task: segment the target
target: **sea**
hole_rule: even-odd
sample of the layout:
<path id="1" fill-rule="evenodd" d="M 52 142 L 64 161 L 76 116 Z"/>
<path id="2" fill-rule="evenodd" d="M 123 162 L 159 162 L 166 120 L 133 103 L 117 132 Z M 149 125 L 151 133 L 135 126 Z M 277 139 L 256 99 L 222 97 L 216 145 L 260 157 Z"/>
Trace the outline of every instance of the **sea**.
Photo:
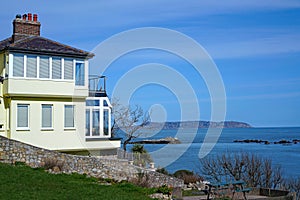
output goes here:
<path id="1" fill-rule="evenodd" d="M 295 139 L 300 140 L 300 127 L 290 127 L 286 128 L 227 128 L 222 130 L 220 136 L 209 152 L 202 158 L 199 157 L 199 153 L 200 149 L 204 143 L 204 139 L 207 134 L 208 129 L 184 129 L 180 131 L 176 129 L 170 130 L 161 130 L 155 134 L 153 132 L 150 137 L 144 136 L 148 139 L 156 139 L 168 137 L 178 137 L 182 144 L 144 144 L 145 149 L 150 153 L 155 163 L 155 167 L 163 167 L 171 173 L 181 169 L 186 169 L 192 171 L 201 175 L 201 159 L 206 159 L 215 157 L 216 155 L 220 155 L 226 152 L 234 153 L 241 152 L 255 154 L 263 158 L 271 159 L 273 166 L 280 166 L 284 177 L 300 177 L 300 141 L 296 144 L 273 144 L 276 142 L 283 140 L 287 140 L 291 141 Z M 235 140 L 244 140 L 247 139 L 267 140 L 271 144 L 257 143 L 236 143 Z M 142 140 L 146 138 L 138 138 Z"/>

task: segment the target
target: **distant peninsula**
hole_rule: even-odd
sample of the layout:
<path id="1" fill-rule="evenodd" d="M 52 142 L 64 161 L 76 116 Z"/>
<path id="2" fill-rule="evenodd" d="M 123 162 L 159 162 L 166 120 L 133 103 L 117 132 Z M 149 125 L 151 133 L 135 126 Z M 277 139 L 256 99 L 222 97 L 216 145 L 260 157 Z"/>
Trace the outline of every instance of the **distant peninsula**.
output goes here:
<path id="1" fill-rule="evenodd" d="M 161 128 L 165 130 L 172 129 L 176 129 L 180 127 L 181 125 L 181 128 L 210 128 L 208 127 L 217 128 L 251 128 L 253 127 L 249 124 L 244 122 L 230 121 L 219 122 L 201 121 L 185 121 L 181 122 L 151 122 L 146 126 L 150 128 L 154 128 L 163 127 Z"/>

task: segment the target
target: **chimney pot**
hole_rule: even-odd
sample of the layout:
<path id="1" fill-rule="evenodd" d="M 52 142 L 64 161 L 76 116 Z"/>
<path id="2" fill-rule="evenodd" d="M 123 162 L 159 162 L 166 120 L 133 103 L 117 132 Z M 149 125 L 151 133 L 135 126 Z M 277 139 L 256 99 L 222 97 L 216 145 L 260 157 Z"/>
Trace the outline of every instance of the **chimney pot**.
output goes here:
<path id="1" fill-rule="evenodd" d="M 25 14 L 23 14 L 22 19 L 25 20 L 27 19 L 27 15 Z"/>
<path id="2" fill-rule="evenodd" d="M 28 21 L 32 21 L 32 14 L 30 13 L 28 13 Z"/>
<path id="3" fill-rule="evenodd" d="M 36 22 L 37 22 L 38 16 L 39 15 L 35 14 L 33 16 L 33 21 Z"/>
<path id="4" fill-rule="evenodd" d="M 16 19 L 21 19 L 21 15 L 19 14 L 17 14 L 16 17 Z"/>

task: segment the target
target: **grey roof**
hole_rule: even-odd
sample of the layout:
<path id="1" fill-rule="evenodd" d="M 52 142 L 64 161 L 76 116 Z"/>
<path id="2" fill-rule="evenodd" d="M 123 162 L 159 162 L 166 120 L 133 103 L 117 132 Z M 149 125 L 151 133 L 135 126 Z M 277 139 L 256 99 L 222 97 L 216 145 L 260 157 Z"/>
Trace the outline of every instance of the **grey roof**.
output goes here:
<path id="1" fill-rule="evenodd" d="M 38 36 L 29 36 L 22 39 L 12 42 L 12 37 L 8 38 L 4 40 L 0 41 L 0 52 L 6 50 L 12 52 L 29 53 L 46 55 L 59 56 L 75 57 L 84 58 L 90 58 L 94 56 L 92 53 L 68 46 L 55 41 Z"/>

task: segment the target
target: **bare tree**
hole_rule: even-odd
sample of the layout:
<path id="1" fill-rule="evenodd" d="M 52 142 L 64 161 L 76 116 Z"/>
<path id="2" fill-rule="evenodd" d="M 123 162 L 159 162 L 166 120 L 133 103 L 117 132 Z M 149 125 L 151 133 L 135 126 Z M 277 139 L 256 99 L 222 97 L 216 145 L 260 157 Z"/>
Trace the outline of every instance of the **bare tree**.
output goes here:
<path id="1" fill-rule="evenodd" d="M 129 144 L 131 140 L 138 137 L 143 133 L 139 131 L 139 130 L 145 126 L 150 122 L 150 117 L 148 113 L 144 113 L 143 109 L 139 106 L 138 105 L 134 106 L 135 107 L 121 105 L 117 99 L 113 103 L 113 108 L 112 113 L 113 117 L 112 130 L 112 135 L 116 135 L 116 130 L 120 129 L 124 132 L 125 136 L 123 139 L 123 149 L 126 153 L 127 148 L 127 144 Z"/>
<path id="2" fill-rule="evenodd" d="M 300 177 L 293 177 L 295 178 L 290 178 L 286 180 L 285 181 L 283 184 L 283 189 L 290 190 L 288 191 L 295 192 L 297 197 L 297 198 L 295 199 L 300 200 Z"/>
<path id="3" fill-rule="evenodd" d="M 264 159 L 254 154 L 244 153 L 236 153 L 234 154 L 228 152 L 217 156 L 213 158 L 208 158 L 201 160 L 202 168 L 202 172 L 210 177 L 216 181 L 220 181 L 225 179 L 243 180 L 247 182 L 248 186 L 255 187 L 262 187 L 275 188 L 279 186 L 279 184 L 283 182 L 281 167 L 273 167 L 271 159 Z"/>

